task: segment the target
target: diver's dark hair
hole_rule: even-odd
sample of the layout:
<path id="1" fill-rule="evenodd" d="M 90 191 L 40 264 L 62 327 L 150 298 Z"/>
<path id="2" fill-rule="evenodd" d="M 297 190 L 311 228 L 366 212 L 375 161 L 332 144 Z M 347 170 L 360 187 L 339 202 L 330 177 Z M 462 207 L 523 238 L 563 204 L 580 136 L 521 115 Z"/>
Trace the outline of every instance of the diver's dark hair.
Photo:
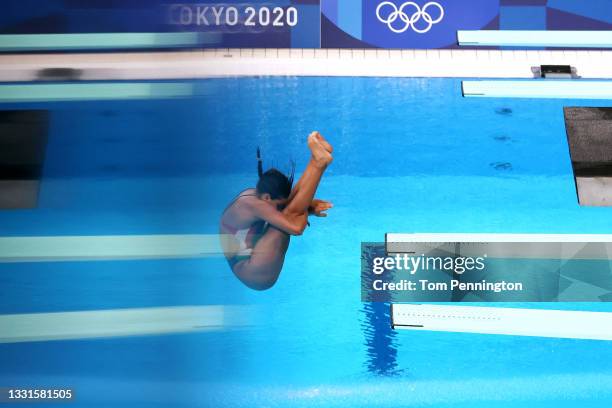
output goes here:
<path id="1" fill-rule="evenodd" d="M 290 176 L 284 174 L 280 171 L 274 168 L 268 170 L 263 173 L 263 166 L 259 146 L 257 149 L 257 159 L 258 163 L 257 166 L 259 179 L 257 183 L 256 188 L 258 194 L 264 194 L 266 193 L 270 195 L 271 199 L 281 199 L 288 198 L 291 192 L 294 179 L 295 165 L 294 161 L 290 164 L 292 165 Z"/>

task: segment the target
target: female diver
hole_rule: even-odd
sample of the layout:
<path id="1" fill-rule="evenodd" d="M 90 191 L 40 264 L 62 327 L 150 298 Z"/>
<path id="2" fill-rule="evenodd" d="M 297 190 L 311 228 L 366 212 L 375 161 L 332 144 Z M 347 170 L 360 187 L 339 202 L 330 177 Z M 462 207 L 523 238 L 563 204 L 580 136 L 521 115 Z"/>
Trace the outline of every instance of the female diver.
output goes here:
<path id="1" fill-rule="evenodd" d="M 307 224 L 307 218 L 309 214 L 321 217 L 328 215 L 324 212 L 331 208 L 332 204 L 323 200 L 314 199 L 314 195 L 324 172 L 332 160 L 332 146 L 317 132 L 312 132 L 308 138 L 308 146 L 311 152 L 311 159 L 300 179 L 292 190 L 294 168 L 289 177 L 274 168 L 264 172 L 258 148 L 258 168 L 259 180 L 255 188 L 250 188 L 240 193 L 228 206 L 223 213 L 220 223 L 220 234 L 223 251 L 234 274 L 249 288 L 260 290 L 268 289 L 275 284 L 281 271 L 291 235 L 301 235 Z"/>

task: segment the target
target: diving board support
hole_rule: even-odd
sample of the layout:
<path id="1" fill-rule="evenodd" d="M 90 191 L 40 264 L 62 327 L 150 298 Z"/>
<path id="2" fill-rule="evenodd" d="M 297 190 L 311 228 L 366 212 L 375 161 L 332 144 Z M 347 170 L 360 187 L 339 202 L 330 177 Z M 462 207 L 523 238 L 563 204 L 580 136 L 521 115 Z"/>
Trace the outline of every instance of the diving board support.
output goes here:
<path id="1" fill-rule="evenodd" d="M 206 235 L 190 234 L 186 235 L 118 235 L 96 236 L 46 236 L 24 237 L 0 237 L 0 263 L 15 262 L 46 262 L 94 260 L 119 260 L 140 259 L 222 257 L 223 253 L 219 242 L 220 236 L 215 234 Z"/>
<path id="2" fill-rule="evenodd" d="M 186 306 L 83 311 L 0 315 L 0 343 L 11 343 L 58 340 L 69 340 L 95 338 L 105 338 L 144 335 L 158 335 L 234 329 L 251 326 L 255 315 L 253 309 L 248 306 L 207 305 L 203 306 Z"/>
<path id="3" fill-rule="evenodd" d="M 391 304 L 391 324 L 393 328 L 421 331 L 435 331 L 523 336 L 602 340 L 612 340 L 612 313 L 600 312 L 532 309 L 460 306 L 402 304 Z"/>
<path id="4" fill-rule="evenodd" d="M 457 35 L 458 45 L 471 47 L 486 46 L 533 47 L 568 48 L 595 48 L 599 49 L 612 48 L 612 31 L 578 31 L 556 30 L 458 30 Z"/>
<path id="5" fill-rule="evenodd" d="M 608 207 L 612 206 L 612 138 L 612 107 L 563 107 L 570 155 L 579 204 L 583 206 L 595 206 Z"/>

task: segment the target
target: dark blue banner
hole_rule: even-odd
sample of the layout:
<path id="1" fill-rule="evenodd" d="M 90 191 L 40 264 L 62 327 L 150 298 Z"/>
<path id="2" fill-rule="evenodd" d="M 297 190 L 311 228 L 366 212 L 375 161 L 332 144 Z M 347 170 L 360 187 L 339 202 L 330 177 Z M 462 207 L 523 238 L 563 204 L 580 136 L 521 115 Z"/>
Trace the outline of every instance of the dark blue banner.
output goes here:
<path id="1" fill-rule="evenodd" d="M 321 27 L 322 48 L 385 48 L 426 49 L 457 48 L 457 30 L 612 30 L 612 2 L 607 0 L 580 1 L 576 0 L 414 0 L 323 0 Z"/>
<path id="2" fill-rule="evenodd" d="M 11 0 L 3 4 L 10 12 L 0 14 L 0 34 L 68 34 L 91 33 L 152 33 L 185 32 L 201 33 L 202 40 L 192 47 L 249 48 L 318 48 L 320 44 L 320 9 L 319 0 L 255 0 L 251 1 L 237 0 L 120 0 L 92 0 L 88 1 L 66 0 Z"/>
<path id="3" fill-rule="evenodd" d="M 0 34 L 68 34 L 91 33 L 164 33 L 187 32 L 200 34 L 201 40 L 188 46 L 196 48 L 381 48 L 426 49 L 457 48 L 457 30 L 612 30 L 612 1 L 606 0 L 412 0 L 224 0 L 17 0 L 9 0 L 3 3 L 3 11 L 0 15 Z"/>

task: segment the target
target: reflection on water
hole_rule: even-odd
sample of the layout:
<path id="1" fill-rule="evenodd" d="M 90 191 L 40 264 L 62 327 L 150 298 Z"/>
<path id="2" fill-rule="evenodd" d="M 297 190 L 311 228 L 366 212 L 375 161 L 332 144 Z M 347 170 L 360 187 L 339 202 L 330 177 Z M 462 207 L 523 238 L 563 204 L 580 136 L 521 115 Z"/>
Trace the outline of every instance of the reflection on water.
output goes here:
<path id="1" fill-rule="evenodd" d="M 382 376 L 394 376 L 402 373 L 397 367 L 397 345 L 396 334 L 391 325 L 390 306 L 389 302 L 392 300 L 388 291 L 380 292 L 379 302 L 364 302 L 362 309 L 364 315 L 361 326 L 364 334 L 367 359 L 365 363 L 368 372 Z M 362 267 L 373 264 L 364 258 L 371 258 L 380 256 L 384 256 L 384 247 L 380 246 L 371 246 L 362 251 Z M 371 287 L 373 280 L 379 278 L 367 270 L 366 273 L 362 273 L 362 285 Z"/>
<path id="2" fill-rule="evenodd" d="M 394 376 L 400 374 L 402 370 L 398 370 L 397 357 L 397 343 L 395 331 L 391 328 L 390 321 L 390 305 L 387 303 L 364 303 L 362 310 L 365 316 L 362 324 L 362 328 L 365 338 L 365 343 L 367 355 L 367 360 L 365 363 L 368 372 L 378 375 L 385 376 Z"/>

